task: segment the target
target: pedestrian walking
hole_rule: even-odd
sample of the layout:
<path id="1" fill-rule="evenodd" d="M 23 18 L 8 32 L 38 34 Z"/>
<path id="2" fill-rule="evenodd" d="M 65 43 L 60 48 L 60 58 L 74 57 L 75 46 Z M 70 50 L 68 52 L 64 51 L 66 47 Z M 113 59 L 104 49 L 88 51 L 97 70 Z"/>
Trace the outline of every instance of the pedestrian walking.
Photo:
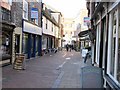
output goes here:
<path id="1" fill-rule="evenodd" d="M 70 51 L 71 53 L 72 45 L 69 45 L 70 49 Z"/>
<path id="2" fill-rule="evenodd" d="M 88 54 L 90 53 L 87 53 L 84 59 L 84 62 L 85 64 L 88 58 Z"/>
<path id="3" fill-rule="evenodd" d="M 73 45 L 71 45 L 72 51 L 74 49 Z"/>
<path id="4" fill-rule="evenodd" d="M 92 52 L 91 53 L 91 48 L 89 48 L 87 53 L 86 54 L 85 58 L 84 59 L 84 63 L 86 63 L 87 59 L 91 58 Z"/>
<path id="5" fill-rule="evenodd" d="M 69 45 L 67 43 L 66 47 L 67 53 L 69 49 Z"/>

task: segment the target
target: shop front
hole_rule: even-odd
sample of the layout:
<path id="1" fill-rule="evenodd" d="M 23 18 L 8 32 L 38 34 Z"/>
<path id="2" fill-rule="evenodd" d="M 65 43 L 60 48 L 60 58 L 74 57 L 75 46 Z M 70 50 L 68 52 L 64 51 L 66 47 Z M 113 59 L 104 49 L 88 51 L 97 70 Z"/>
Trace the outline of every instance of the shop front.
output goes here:
<path id="1" fill-rule="evenodd" d="M 42 50 L 44 51 L 48 51 L 49 49 L 53 49 L 55 45 L 54 42 L 55 44 L 55 37 L 50 35 L 44 34 L 43 33 L 42 40 Z"/>
<path id="2" fill-rule="evenodd" d="M 115 88 L 120 89 L 120 6 L 119 3 L 117 7 L 116 5 L 116 9 L 115 7 L 109 14 L 109 26 L 108 41 L 108 48 L 107 63 L 107 68 L 106 66 L 107 70 L 106 75 L 107 85 L 113 88 Z"/>
<path id="3" fill-rule="evenodd" d="M 24 23 L 23 30 L 23 52 L 26 56 L 26 58 L 30 58 L 34 57 L 39 56 L 41 55 L 42 45 L 42 35 L 41 37 L 42 33 L 42 29 L 41 28 L 26 21 L 22 22 Z"/>
<path id="4" fill-rule="evenodd" d="M 1 50 L 2 54 L 2 61 L 0 61 L 0 63 L 2 66 L 10 64 L 12 64 L 12 47 L 13 49 L 12 44 L 12 36 L 15 26 L 15 25 L 10 24 L 6 23 L 3 23 L 2 21 L 2 43 L 1 48 L 2 52 Z"/>

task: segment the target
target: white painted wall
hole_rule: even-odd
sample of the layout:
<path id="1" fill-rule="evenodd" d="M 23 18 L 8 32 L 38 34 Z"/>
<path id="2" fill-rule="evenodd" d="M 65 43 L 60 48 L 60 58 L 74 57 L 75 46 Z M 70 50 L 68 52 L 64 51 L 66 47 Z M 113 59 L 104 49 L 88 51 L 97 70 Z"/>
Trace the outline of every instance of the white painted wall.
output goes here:
<path id="1" fill-rule="evenodd" d="M 58 34 L 59 30 L 57 26 L 55 26 L 55 36 L 57 39 L 59 35 Z"/>
<path id="2" fill-rule="evenodd" d="M 59 17 L 59 13 L 51 13 L 54 18 L 58 24 Z"/>
<path id="3" fill-rule="evenodd" d="M 55 26 L 51 21 L 47 19 L 47 25 L 48 25 L 46 30 L 46 18 L 47 17 L 43 16 L 43 33 L 46 34 L 50 35 L 55 36 L 55 32 L 56 30 Z M 52 29 L 52 24 L 53 26 L 53 32 Z"/>

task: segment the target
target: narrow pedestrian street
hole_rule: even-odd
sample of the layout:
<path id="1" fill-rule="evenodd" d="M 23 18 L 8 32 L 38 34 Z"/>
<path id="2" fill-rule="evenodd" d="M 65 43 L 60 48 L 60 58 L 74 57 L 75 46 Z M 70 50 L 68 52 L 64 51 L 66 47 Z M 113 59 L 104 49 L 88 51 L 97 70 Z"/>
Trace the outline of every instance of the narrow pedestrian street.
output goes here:
<path id="1" fill-rule="evenodd" d="M 50 89 L 67 88 L 78 88 L 76 89 L 93 88 L 91 89 L 97 88 L 105 90 L 120 90 L 120 0 L 74 0 L 39 0 L 0 0 L 0 9 L 1 13 L 0 28 L 0 63 L 1 68 L 0 69 L 0 87 L 3 90 L 10 89 L 12 90 L 17 89 L 35 89 L 46 88 Z"/>
<path id="2" fill-rule="evenodd" d="M 38 57 L 34 59 L 28 60 L 26 60 L 26 70 L 14 70 L 11 65 L 5 67 L 4 66 L 2 70 L 3 76 L 3 88 L 38 88 L 80 88 L 81 85 L 80 80 L 80 69 L 83 65 L 84 67 L 80 53 L 81 52 L 70 51 L 72 52 L 67 52 L 64 50 L 56 53 L 52 53 L 45 55 L 42 57 Z"/>

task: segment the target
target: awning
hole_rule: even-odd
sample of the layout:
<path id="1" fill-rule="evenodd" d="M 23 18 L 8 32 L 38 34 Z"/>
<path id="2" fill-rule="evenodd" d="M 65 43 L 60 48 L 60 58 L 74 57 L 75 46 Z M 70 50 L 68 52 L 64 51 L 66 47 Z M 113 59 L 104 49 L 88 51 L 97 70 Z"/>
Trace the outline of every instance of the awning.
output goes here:
<path id="1" fill-rule="evenodd" d="M 10 22 L 5 22 L 4 21 L 0 22 L 0 23 L 2 27 L 3 31 L 8 31 L 13 32 L 15 27 L 17 27 L 15 25 Z"/>
<path id="2" fill-rule="evenodd" d="M 87 41 L 88 40 L 89 41 L 91 39 L 87 38 L 83 38 L 85 39 L 80 39 L 80 41 Z"/>
<path id="3" fill-rule="evenodd" d="M 95 38 L 96 36 L 96 30 L 89 29 L 84 31 L 83 31 L 78 34 L 78 35 L 80 38 L 89 36 L 89 38 L 92 42 Z"/>
<path id="4" fill-rule="evenodd" d="M 90 30 L 86 30 L 81 32 L 77 35 L 80 37 L 84 37 L 88 35 L 89 35 Z"/>

